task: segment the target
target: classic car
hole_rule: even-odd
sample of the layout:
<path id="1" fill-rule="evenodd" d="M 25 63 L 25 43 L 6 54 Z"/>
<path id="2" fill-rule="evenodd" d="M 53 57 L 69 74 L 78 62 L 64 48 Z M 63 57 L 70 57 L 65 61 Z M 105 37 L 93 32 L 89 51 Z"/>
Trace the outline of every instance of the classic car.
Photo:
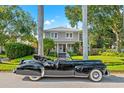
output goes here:
<path id="1" fill-rule="evenodd" d="M 71 58 L 69 59 L 68 60 L 62 57 L 60 57 L 56 60 L 54 61 L 45 57 L 40 57 L 42 56 L 35 55 L 33 60 L 21 60 L 20 65 L 14 70 L 14 74 L 15 73 L 19 75 L 24 75 L 29 77 L 29 79 L 34 81 L 39 80 L 44 77 L 87 77 L 91 80 L 95 82 L 101 81 L 103 77 L 103 76 L 108 75 L 109 75 L 109 73 L 106 68 L 106 65 L 100 60 L 72 60 Z"/>

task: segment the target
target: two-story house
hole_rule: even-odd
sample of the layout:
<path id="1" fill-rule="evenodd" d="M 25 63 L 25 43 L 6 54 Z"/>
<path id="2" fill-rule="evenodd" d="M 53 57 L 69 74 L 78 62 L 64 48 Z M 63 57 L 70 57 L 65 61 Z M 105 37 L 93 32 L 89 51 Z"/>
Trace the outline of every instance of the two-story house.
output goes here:
<path id="1" fill-rule="evenodd" d="M 81 42 L 82 37 L 81 33 L 78 29 L 70 28 L 62 27 L 58 27 L 56 28 L 48 29 L 44 31 L 45 33 L 45 38 L 50 38 L 54 40 L 56 45 L 55 46 L 55 51 L 58 53 L 70 51 L 73 51 L 73 47 L 72 47 L 75 42 Z"/>

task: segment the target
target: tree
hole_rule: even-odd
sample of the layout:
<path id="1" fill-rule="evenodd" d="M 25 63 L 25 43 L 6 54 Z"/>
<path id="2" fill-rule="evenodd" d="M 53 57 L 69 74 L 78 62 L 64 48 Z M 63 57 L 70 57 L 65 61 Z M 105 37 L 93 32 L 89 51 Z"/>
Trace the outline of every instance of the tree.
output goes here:
<path id="1" fill-rule="evenodd" d="M 82 15 L 79 15 L 83 13 L 82 12 L 81 6 L 66 6 L 65 9 L 65 14 L 68 19 L 69 20 L 72 27 L 75 27 L 75 25 L 77 29 L 78 27 L 78 22 L 81 21 L 82 21 Z"/>
<path id="2" fill-rule="evenodd" d="M 43 37 L 44 23 L 44 6 L 42 5 L 38 5 L 38 55 L 43 56 L 44 56 L 43 42 Z"/>
<path id="3" fill-rule="evenodd" d="M 9 40 L 9 36 L 4 34 L 5 33 L 0 32 L 0 45 L 1 47 L 5 45 L 5 43 Z"/>
<path id="4" fill-rule="evenodd" d="M 118 6 L 112 5 L 114 6 L 88 6 L 88 25 L 90 29 L 91 27 L 93 32 L 94 30 L 101 34 L 100 30 L 101 31 L 103 31 L 103 33 L 107 33 L 107 31 L 112 31 L 114 33 L 116 40 L 115 39 L 116 46 L 116 50 L 119 51 L 120 51 L 121 46 L 122 42 L 122 38 L 124 34 L 124 32 L 122 30 L 122 19 L 123 21 L 122 17 L 123 19 L 122 14 L 122 6 Z M 70 21 L 73 21 L 77 23 L 78 22 L 82 20 L 75 20 L 72 18 L 75 14 L 75 16 L 78 15 L 82 15 L 79 11 L 77 15 L 74 11 L 74 14 L 72 15 L 66 15 L 67 17 Z M 65 11 L 65 15 L 66 13 L 66 11 L 70 11 L 74 9 L 72 8 L 67 9 Z M 78 8 L 82 9 L 79 7 L 78 7 Z M 72 6 L 75 7 L 77 6 Z M 69 19 L 70 18 L 72 19 Z"/>
<path id="5" fill-rule="evenodd" d="M 21 38 L 27 35 L 34 35 L 36 28 L 36 23 L 33 19 L 28 12 L 26 12 L 23 10 L 18 6 L 0 6 L 0 21 L 1 19 L 0 26 L 0 32 L 6 35 L 10 35 L 9 36 L 12 41 L 17 41 L 19 39 L 23 39 Z"/>
<path id="6" fill-rule="evenodd" d="M 46 38 L 43 40 L 44 44 L 44 51 L 45 55 L 48 55 L 50 51 L 50 50 L 54 48 L 55 44 L 53 40 L 54 39 L 50 39 Z"/>
<path id="7" fill-rule="evenodd" d="M 72 51 L 78 55 L 82 54 L 80 53 L 81 43 L 79 42 L 75 42 L 75 44 L 73 44 L 73 50 L 75 51 Z"/>
<path id="8" fill-rule="evenodd" d="M 121 41 L 122 43 L 121 38 L 121 34 L 122 36 L 124 33 L 122 34 L 122 12 L 121 12 L 122 10 L 122 6 L 91 6 L 89 10 L 89 20 L 90 18 L 89 23 L 90 23 L 94 26 L 92 27 L 95 28 L 100 29 L 106 33 L 106 30 L 112 31 L 115 35 L 116 41 L 116 49 L 119 53 L 121 46 Z"/>

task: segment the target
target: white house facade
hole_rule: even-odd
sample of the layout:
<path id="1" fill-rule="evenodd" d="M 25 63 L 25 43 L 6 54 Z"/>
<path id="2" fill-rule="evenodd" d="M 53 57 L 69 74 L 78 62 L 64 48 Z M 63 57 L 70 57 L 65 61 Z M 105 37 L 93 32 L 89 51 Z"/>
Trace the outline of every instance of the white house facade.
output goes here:
<path id="1" fill-rule="evenodd" d="M 58 27 L 56 28 L 48 29 L 44 31 L 45 33 L 45 38 L 50 38 L 54 40 L 55 42 L 55 50 L 58 54 L 59 53 L 70 51 L 73 51 L 73 47 L 72 49 L 73 44 L 75 44 L 75 42 L 81 42 L 82 37 L 81 33 L 78 29 L 70 28 L 62 27 Z"/>

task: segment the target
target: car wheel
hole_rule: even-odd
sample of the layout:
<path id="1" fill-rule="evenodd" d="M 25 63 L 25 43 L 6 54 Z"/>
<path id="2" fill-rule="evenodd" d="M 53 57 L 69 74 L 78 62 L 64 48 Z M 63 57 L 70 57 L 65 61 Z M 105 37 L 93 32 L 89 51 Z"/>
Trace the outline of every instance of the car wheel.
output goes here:
<path id="1" fill-rule="evenodd" d="M 33 81 L 37 81 L 41 79 L 43 76 L 44 78 L 44 68 L 42 68 L 41 71 L 41 76 L 29 76 L 29 79 Z"/>
<path id="2" fill-rule="evenodd" d="M 41 76 L 29 76 L 29 79 L 33 81 L 37 81 L 41 79 Z"/>
<path id="3" fill-rule="evenodd" d="M 97 69 L 95 69 L 91 71 L 89 75 L 89 79 L 95 82 L 98 82 L 102 80 L 103 76 L 101 71 Z"/>

